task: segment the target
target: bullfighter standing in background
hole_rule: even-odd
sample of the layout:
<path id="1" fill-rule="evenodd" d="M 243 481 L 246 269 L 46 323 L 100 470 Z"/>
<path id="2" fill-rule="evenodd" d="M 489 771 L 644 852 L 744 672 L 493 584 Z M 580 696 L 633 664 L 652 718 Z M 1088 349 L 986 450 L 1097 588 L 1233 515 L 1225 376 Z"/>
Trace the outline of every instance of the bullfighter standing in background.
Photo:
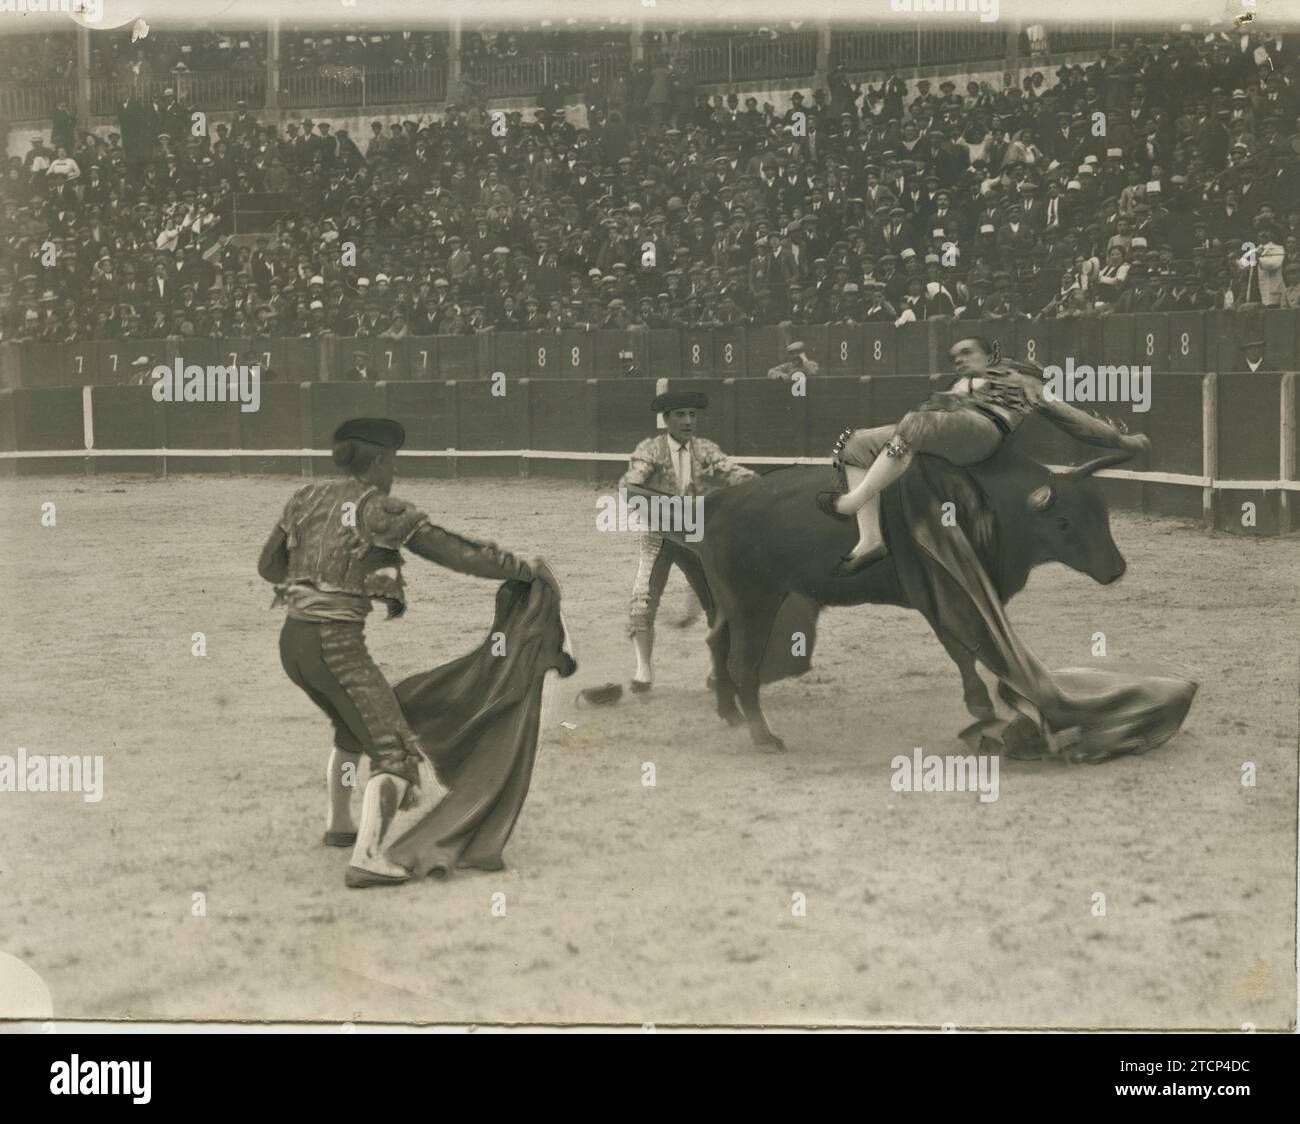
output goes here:
<path id="1" fill-rule="evenodd" d="M 669 392 L 656 396 L 651 405 L 653 412 L 663 415 L 667 431 L 639 442 L 618 487 L 638 486 L 673 495 L 700 496 L 754 478 L 754 472 L 730 460 L 714 442 L 695 435 L 697 412 L 708 407 L 707 395 L 696 392 Z M 649 529 L 640 535 L 638 568 L 633 588 L 629 627 L 636 658 L 636 670 L 630 687 L 635 694 L 650 691 L 653 681 L 652 659 L 655 619 L 671 566 L 677 565 L 704 606 L 710 626 L 713 622 L 714 608 L 701 563 L 695 553 Z"/>

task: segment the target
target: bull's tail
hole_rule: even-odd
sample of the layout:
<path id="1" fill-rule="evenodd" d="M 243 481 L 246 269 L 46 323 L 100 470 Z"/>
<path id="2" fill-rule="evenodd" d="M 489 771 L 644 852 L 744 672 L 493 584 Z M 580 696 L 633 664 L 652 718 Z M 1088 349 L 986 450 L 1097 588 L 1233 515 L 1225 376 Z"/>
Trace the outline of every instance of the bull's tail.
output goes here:
<path id="1" fill-rule="evenodd" d="M 653 527 L 653 530 L 665 538 L 699 555 L 702 540 L 693 541 L 687 537 L 687 531 L 680 527 Z M 692 499 L 696 497 L 683 497 L 638 485 L 628 484 L 619 486 L 626 492 L 628 497 L 638 496 L 650 501 L 656 498 L 669 500 L 678 499 Z"/>

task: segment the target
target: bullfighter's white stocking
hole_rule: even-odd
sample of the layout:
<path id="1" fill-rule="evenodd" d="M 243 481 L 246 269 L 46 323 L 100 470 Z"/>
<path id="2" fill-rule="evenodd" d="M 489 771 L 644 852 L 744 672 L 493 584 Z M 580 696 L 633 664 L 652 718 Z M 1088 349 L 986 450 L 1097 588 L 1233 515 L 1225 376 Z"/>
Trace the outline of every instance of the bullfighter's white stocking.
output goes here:
<path id="1" fill-rule="evenodd" d="M 636 670 L 633 679 L 638 682 L 649 683 L 653 681 L 652 660 L 652 655 L 654 640 L 653 627 L 632 634 L 636 659 Z"/>
<path id="2" fill-rule="evenodd" d="M 331 833 L 349 834 L 356 831 L 351 811 L 351 797 L 356 784 L 360 755 L 335 748 L 330 755 L 327 767 L 327 781 L 329 797 L 329 805 L 326 830 Z"/>
<path id="3" fill-rule="evenodd" d="M 850 553 L 852 559 L 883 546 L 883 540 L 880 524 L 880 493 L 891 483 L 901 477 L 911 463 L 913 454 L 909 451 L 900 456 L 892 456 L 883 451 L 866 472 L 851 465 L 845 465 L 846 479 L 850 489 L 836 501 L 835 508 L 843 514 L 856 514 L 859 528 L 859 541 Z"/>
<path id="4" fill-rule="evenodd" d="M 364 794 L 361 820 L 357 840 L 346 879 L 347 885 L 355 887 L 400 881 L 409 877 L 409 871 L 387 859 L 383 853 L 386 834 L 410 787 L 409 781 L 390 774 L 377 774 L 369 780 Z"/>

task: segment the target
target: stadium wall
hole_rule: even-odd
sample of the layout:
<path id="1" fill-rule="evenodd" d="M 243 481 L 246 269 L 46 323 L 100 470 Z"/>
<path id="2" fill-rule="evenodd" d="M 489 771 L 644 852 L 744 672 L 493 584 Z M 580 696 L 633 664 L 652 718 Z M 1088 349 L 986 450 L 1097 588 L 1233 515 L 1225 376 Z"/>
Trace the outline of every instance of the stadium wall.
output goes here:
<path id="1" fill-rule="evenodd" d="M 330 471 L 330 434 L 343 419 L 361 414 L 400 418 L 409 430 L 402 473 L 418 477 L 533 475 L 609 481 L 619 476 L 636 441 L 656 431 L 650 403 L 667 379 L 521 379 L 381 381 L 373 383 L 276 383 L 264 386 L 258 411 L 245 413 L 237 403 L 155 402 L 151 386 L 18 387 L 0 390 L 0 474 L 18 476 L 54 473 L 322 473 Z M 1152 453 L 1100 475 L 1113 506 L 1200 519 L 1209 527 L 1251 534 L 1290 533 L 1296 479 L 1295 373 L 1154 373 L 1153 410 L 1131 414 L 1121 404 L 1103 408 L 1152 438 Z M 702 416 L 701 431 L 746 464 L 829 463 L 830 445 L 845 425 L 866 426 L 893 422 L 934 388 L 926 375 L 863 375 L 822 377 L 798 394 L 793 384 L 777 380 L 725 377 L 672 379 L 673 388 L 708 390 L 711 406 Z M 1065 466 L 1093 453 L 1046 423 L 1032 418 L 1015 438 L 1024 452 L 1050 465 Z"/>
<path id="2" fill-rule="evenodd" d="M 9 388 L 124 384 L 136 370 L 183 357 L 188 364 L 257 362 L 271 371 L 270 381 L 336 381 L 344 375 L 355 350 L 367 351 L 374 377 L 391 381 L 487 378 L 496 373 L 545 380 L 617 377 L 634 366 L 639 374 L 657 377 L 764 377 L 772 366 L 785 361 L 787 344 L 802 340 L 818 363 L 823 376 L 927 375 L 947 368 L 946 353 L 953 341 L 975 334 L 999 341 L 1005 354 L 1047 363 L 1149 365 L 1156 375 L 1245 370 L 1244 343 L 1263 340 L 1263 370 L 1300 370 L 1300 309 L 1261 309 L 1108 315 L 1098 318 L 1018 320 L 935 320 L 896 327 L 890 323 L 756 326 L 719 329 L 645 329 L 548 332 L 491 332 L 468 336 L 408 337 L 400 340 L 327 336 L 317 338 L 109 340 L 68 343 L 0 343 L 0 386 Z"/>

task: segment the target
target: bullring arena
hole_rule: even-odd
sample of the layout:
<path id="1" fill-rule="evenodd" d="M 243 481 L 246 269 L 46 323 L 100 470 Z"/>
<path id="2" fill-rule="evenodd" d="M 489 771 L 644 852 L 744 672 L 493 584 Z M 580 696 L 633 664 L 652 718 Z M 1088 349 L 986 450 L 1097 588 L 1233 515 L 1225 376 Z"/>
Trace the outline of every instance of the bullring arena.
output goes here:
<path id="1" fill-rule="evenodd" d="M 257 545 L 299 477 L 185 473 L 160 478 L 82 472 L 5 480 L 5 580 L 13 595 L 5 626 L 6 744 L 105 754 L 105 800 L 91 807 L 72 794 L 18 804 L 0 828 L 9 873 L 5 947 L 41 971 L 61 1012 L 89 1017 L 365 1020 L 1055 1025 L 1067 1009 L 1071 1025 L 1286 1026 L 1292 1005 L 1295 659 L 1294 540 L 1213 535 L 1189 520 L 1118 511 L 1112 525 L 1130 572 L 1107 590 L 1056 564 L 1038 570 L 1011 617 L 1050 667 L 1090 662 L 1093 633 L 1105 632 L 1110 659 L 1167 659 L 1201 684 L 1186 730 L 1161 750 L 1092 767 L 1008 761 L 997 800 L 891 792 L 889 762 L 898 752 L 961 753 L 956 732 L 967 723 L 957 673 L 921 616 L 870 605 L 824 613 L 813 672 L 766 691 L 767 716 L 792 747 L 784 758 L 760 753 L 714 715 L 702 621 L 661 632 L 656 693 L 597 710 L 576 706 L 577 689 L 617 677 L 630 659 L 622 629 L 634 556 L 631 536 L 596 532 L 596 500 L 609 486 L 541 478 L 408 479 L 401 489 L 449 527 L 548 558 L 561 577 L 579 674 L 550 684 L 533 788 L 500 875 L 470 874 L 367 898 L 343 891 L 339 854 L 318 847 L 324 733 L 316 713 L 279 672 L 268 590 L 252 570 Z M 415 563 L 409 619 L 369 629 L 376 658 L 396 678 L 466 651 L 491 622 L 490 585 Z M 689 619 L 683 582 L 668 607 Z M 1257 787 L 1241 786 L 1245 761 L 1258 765 Z M 56 504 L 57 527 L 40 526 L 44 502 Z M 193 632 L 206 634 L 207 658 L 191 655 Z M 206 894 L 207 917 L 191 917 L 193 893 Z M 1097 891 L 1110 902 L 1104 919 L 1090 914 Z M 807 916 L 792 917 L 793 894 L 807 895 Z M 507 894 L 507 916 L 492 915 L 495 892 Z M 642 786 L 643 763 L 655 764 L 656 787 Z"/>
<path id="2" fill-rule="evenodd" d="M 1116 312 L 1092 319 L 938 317 L 888 322 L 576 327 L 389 339 L 326 335 L 0 342 L 0 574 L 7 597 L 0 625 L 0 753 L 103 755 L 104 796 L 0 794 L 0 951 L 25 962 L 49 988 L 50 1010 L 5 1012 L 30 1018 L 367 1022 L 1295 1029 L 1297 725 L 1296 369 L 1300 367 L 1300 311 L 1267 307 Z M 626 622 L 637 549 L 633 535 L 598 531 L 596 515 L 638 441 L 657 432 L 650 401 L 666 387 L 708 392 L 700 433 L 758 472 L 825 460 L 841 428 L 891 423 L 929 394 L 951 343 L 975 334 L 998 339 L 1009 356 L 1151 365 L 1151 410 L 1096 405 L 1152 439 L 1152 452 L 1098 475 L 1127 574 L 1109 587 L 1054 562 L 1038 567 L 1008 610 L 1020 636 L 1049 667 L 1161 665 L 1200 685 L 1182 732 L 1152 752 L 1088 765 L 1002 759 L 998 799 L 893 789 L 895 755 L 962 753 L 967 715 L 956 668 L 918 612 L 873 604 L 823 612 L 811 672 L 764 689 L 765 714 L 789 752 L 764 754 L 715 715 L 703 618 L 678 572 L 660 610 L 654 691 L 593 708 L 578 692 L 631 674 Z M 578 673 L 548 682 L 532 786 L 499 873 L 467 872 L 359 895 L 343 888 L 346 853 L 320 846 L 328 727 L 280 668 L 270 587 L 257 576 L 257 552 L 295 487 L 330 473 L 330 433 L 356 415 L 398 418 L 408 430 L 394 489 L 446 528 L 548 561 L 558 576 Z M 409 559 L 410 612 L 400 624 L 372 616 L 368 643 L 391 682 L 456 657 L 487 635 L 495 585 Z M 151 364 L 260 362 L 271 372 L 255 412 L 230 402 L 164 402 L 127 373 L 141 356 Z M 1078 464 L 1091 454 L 1035 419 L 1016 441 L 1048 466 Z M 797 340 L 820 367 L 803 382 L 767 377 Z M 1240 354 L 1258 339 L 1263 367 L 1243 369 Z M 359 350 L 371 376 L 342 375 Z"/>

